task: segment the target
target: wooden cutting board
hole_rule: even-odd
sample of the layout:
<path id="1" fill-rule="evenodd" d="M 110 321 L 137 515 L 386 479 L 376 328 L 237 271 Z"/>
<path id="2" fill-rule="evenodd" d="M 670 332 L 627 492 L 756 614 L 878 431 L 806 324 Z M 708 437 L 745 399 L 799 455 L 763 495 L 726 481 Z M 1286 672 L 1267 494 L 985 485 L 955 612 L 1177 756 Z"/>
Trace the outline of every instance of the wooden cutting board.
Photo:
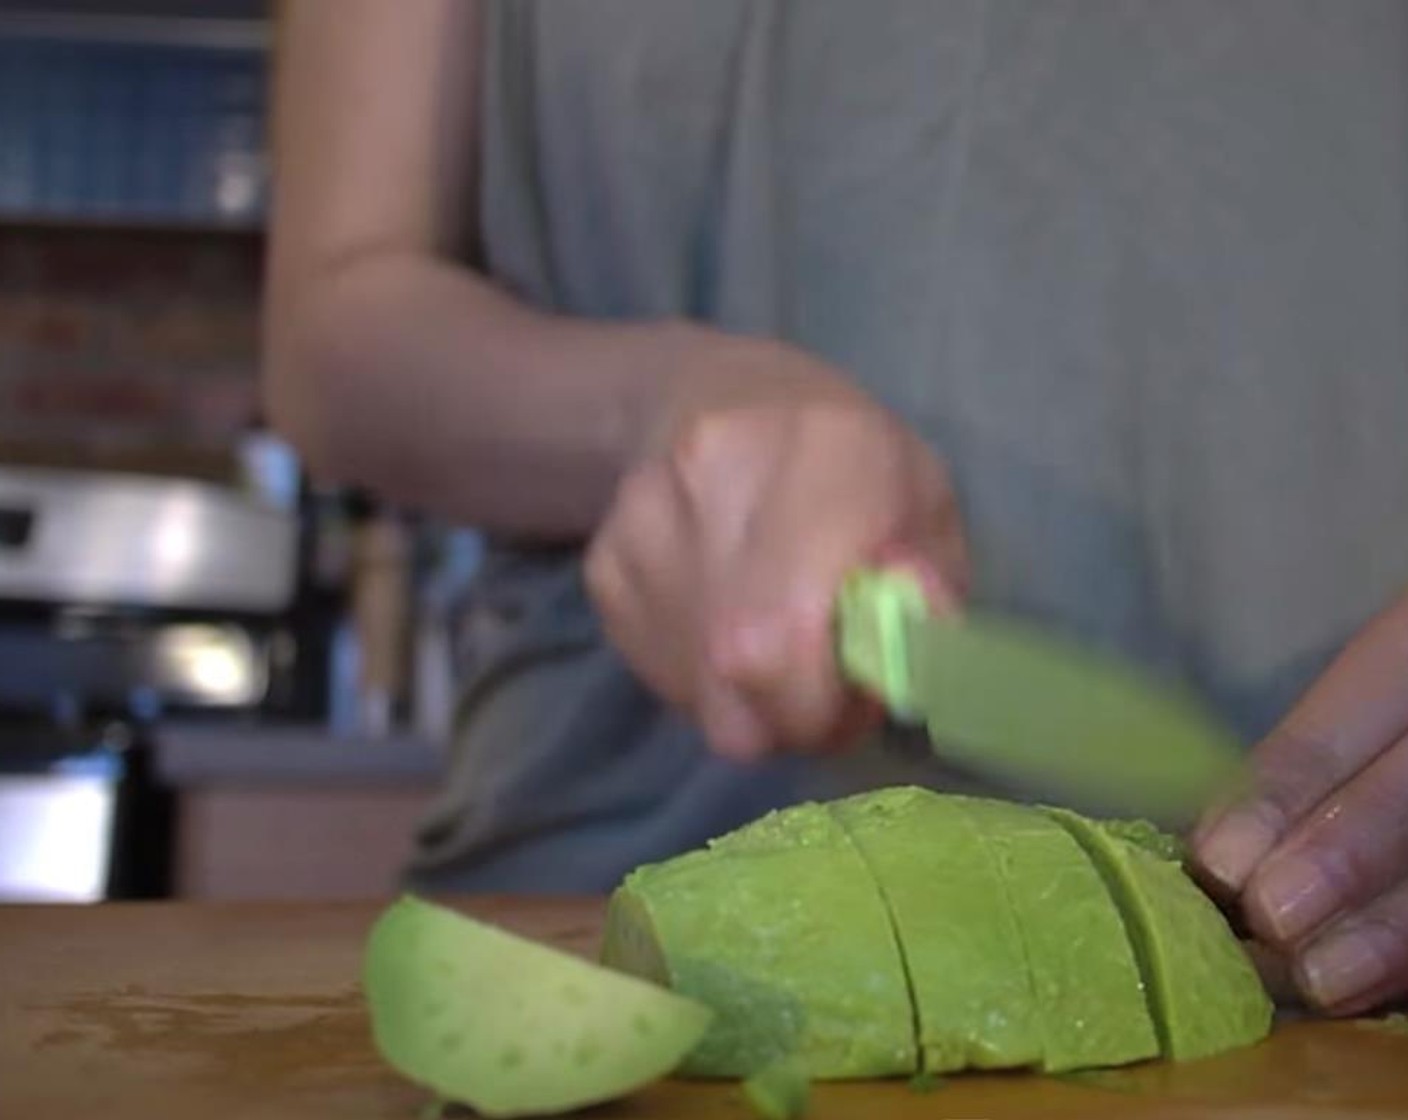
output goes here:
<path id="1" fill-rule="evenodd" d="M 175 1120 L 415 1120 L 428 1097 L 383 1066 L 370 1044 L 358 983 L 362 941 L 378 904 L 135 904 L 92 907 L 0 908 L 0 1118 L 7 1120 Z M 834 1084 L 816 1087 L 808 1115 L 816 1120 L 1001 1120 L 1014 1116 L 1177 1120 L 1196 1117 L 1321 1119 L 1408 1116 L 1408 1036 L 1348 1023 L 1301 1022 L 1284 1025 L 1258 1047 L 1199 1063 L 1118 1072 L 1093 1085 L 1023 1075 L 954 1077 L 929 1093 L 915 1093 L 902 1082 Z M 483 899 L 455 903 L 469 912 L 573 951 L 594 953 L 602 914 L 600 900 Z M 590 1113 L 592 1120 L 746 1120 L 751 1115 L 733 1086 L 671 1081 Z"/>

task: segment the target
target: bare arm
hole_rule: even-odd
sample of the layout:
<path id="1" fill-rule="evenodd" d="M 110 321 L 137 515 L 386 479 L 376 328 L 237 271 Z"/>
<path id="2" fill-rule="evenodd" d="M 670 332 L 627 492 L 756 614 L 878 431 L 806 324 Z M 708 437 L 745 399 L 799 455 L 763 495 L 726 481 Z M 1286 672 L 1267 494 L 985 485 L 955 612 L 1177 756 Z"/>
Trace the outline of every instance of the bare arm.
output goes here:
<path id="1" fill-rule="evenodd" d="M 608 633 L 644 681 L 702 721 L 715 748 L 743 758 L 786 745 L 813 746 L 845 738 L 870 713 L 857 706 L 836 675 L 826 619 L 841 574 L 884 549 L 899 549 L 947 590 L 961 588 L 964 546 L 942 466 L 918 437 L 826 363 L 786 343 L 736 337 L 685 323 L 609 324 L 549 315 L 513 299 L 472 270 L 476 136 L 477 6 L 464 0 L 290 0 L 281 29 L 276 145 L 279 172 L 268 291 L 266 373 L 269 413 L 319 475 L 365 486 L 390 499 L 508 536 L 590 541 L 586 577 Z"/>
<path id="2" fill-rule="evenodd" d="M 470 0 L 294 0 L 283 7 L 278 47 L 275 136 L 277 178 L 265 314 L 265 390 L 270 416 L 320 476 L 371 488 L 394 501 L 508 534 L 573 540 L 591 532 L 658 413 L 666 385 L 684 364 L 678 358 L 719 336 L 679 324 L 606 325 L 548 315 L 515 300 L 470 269 L 476 209 L 478 5 Z"/>

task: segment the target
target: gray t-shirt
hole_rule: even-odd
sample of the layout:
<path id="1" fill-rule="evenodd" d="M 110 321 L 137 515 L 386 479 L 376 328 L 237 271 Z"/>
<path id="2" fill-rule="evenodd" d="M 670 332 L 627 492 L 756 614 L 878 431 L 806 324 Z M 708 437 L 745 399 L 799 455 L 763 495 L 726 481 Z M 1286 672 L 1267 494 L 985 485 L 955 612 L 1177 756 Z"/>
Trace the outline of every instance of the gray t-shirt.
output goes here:
<path id="1" fill-rule="evenodd" d="M 731 330 L 789 338 L 836 363 L 909 420 L 951 464 L 976 563 L 977 601 L 1021 613 L 1193 683 L 1250 738 L 1264 731 L 1349 634 L 1408 581 L 1408 5 L 1394 0 L 502 0 L 489 4 L 484 58 L 482 227 L 491 274 L 534 305 L 602 319 L 689 315 Z M 478 889 L 603 890 L 633 864 L 690 846 L 773 805 L 891 780 L 957 783 L 910 742 L 880 738 L 844 761 L 738 768 L 706 756 L 694 731 L 654 703 L 604 644 L 582 592 L 577 554 L 497 550 L 469 615 L 469 674 L 444 795 L 427 818 L 411 873 L 421 884 Z"/>

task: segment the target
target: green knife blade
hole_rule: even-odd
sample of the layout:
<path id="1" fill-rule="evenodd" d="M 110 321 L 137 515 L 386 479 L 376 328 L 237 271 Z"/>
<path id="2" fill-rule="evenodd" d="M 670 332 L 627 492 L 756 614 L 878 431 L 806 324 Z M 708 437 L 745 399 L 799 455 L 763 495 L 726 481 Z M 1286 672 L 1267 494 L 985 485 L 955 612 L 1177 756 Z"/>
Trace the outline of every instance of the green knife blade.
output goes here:
<path id="1" fill-rule="evenodd" d="M 845 677 L 881 700 L 897 720 L 925 725 L 936 753 L 976 771 L 1029 787 L 1044 799 L 1072 801 L 1172 824 L 1188 823 L 1215 798 L 1230 793 L 1243 771 L 1244 752 L 1237 738 L 1190 694 L 1164 685 L 1124 663 L 1006 617 L 971 612 L 935 617 L 916 582 L 903 573 L 863 569 L 848 577 L 837 604 L 838 656 Z"/>

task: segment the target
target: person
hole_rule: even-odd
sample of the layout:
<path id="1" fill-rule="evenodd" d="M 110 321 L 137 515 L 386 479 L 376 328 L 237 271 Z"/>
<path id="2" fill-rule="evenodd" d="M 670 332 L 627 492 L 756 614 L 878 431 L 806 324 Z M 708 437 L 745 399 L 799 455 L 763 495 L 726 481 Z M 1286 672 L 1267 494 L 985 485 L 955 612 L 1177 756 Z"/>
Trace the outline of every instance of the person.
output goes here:
<path id="1" fill-rule="evenodd" d="M 633 865 L 693 846 L 771 807 L 899 780 L 987 790 L 981 775 L 953 772 L 838 681 L 827 625 L 839 579 L 858 563 L 901 563 L 921 574 L 937 608 L 1009 610 L 1197 688 L 1254 747 L 1252 791 L 1237 805 L 1212 807 L 1191 836 L 1201 874 L 1288 963 L 1305 999 L 1330 1013 L 1353 1013 L 1408 992 L 1408 599 L 1408 459 L 1408 8 L 1395 0 L 874 0 L 482 0 L 292 0 L 280 28 L 265 381 L 272 418 L 319 474 L 486 533 L 493 545 L 465 618 L 468 670 L 445 789 L 420 830 L 409 882 L 455 890 L 604 891 Z"/>

